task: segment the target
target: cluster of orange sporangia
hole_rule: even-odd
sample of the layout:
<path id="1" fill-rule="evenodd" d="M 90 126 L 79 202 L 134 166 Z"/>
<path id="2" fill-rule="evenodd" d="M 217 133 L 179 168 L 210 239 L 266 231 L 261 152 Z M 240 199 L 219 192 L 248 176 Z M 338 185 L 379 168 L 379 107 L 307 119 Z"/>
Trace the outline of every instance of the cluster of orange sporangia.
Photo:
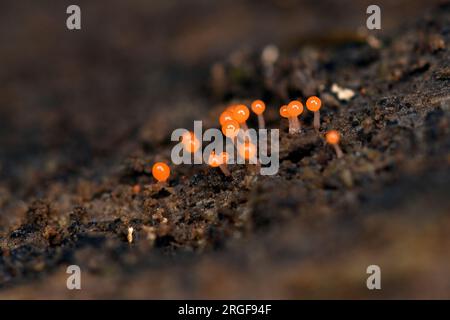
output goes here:
<path id="1" fill-rule="evenodd" d="M 280 111 L 280 115 L 285 118 L 289 118 L 289 134 L 296 134 L 301 132 L 301 124 L 298 118 L 303 112 L 304 110 L 303 104 L 297 100 L 293 100 L 289 104 L 281 106 Z M 320 109 L 322 105 L 321 99 L 315 96 L 312 96 L 307 99 L 306 104 L 306 108 L 310 111 L 314 113 L 313 128 L 318 132 L 320 128 Z M 325 134 L 325 138 L 326 142 L 334 147 L 337 157 L 340 158 L 344 155 L 339 145 L 340 139 L 340 135 L 338 131 L 334 130 L 330 130 Z"/>
<path id="2" fill-rule="evenodd" d="M 285 118 L 289 118 L 289 133 L 294 134 L 301 132 L 301 124 L 298 118 L 304 111 L 304 107 L 302 103 L 297 100 L 293 100 L 289 104 L 281 106 L 280 111 L 280 115 Z M 308 110 L 314 113 L 314 118 L 313 125 L 315 130 L 318 131 L 320 127 L 320 115 L 321 101 L 317 96 L 312 96 L 307 99 L 306 105 Z"/>
<path id="3" fill-rule="evenodd" d="M 240 130 L 248 131 L 247 121 L 250 116 L 250 109 L 244 104 L 229 105 L 219 116 L 219 122 L 222 128 L 222 133 L 233 141 L 237 147 L 236 139 Z M 304 107 L 301 101 L 297 100 L 293 100 L 286 105 L 281 106 L 279 112 L 281 116 L 289 120 L 289 134 L 299 134 L 301 131 L 301 124 L 299 117 L 304 111 Z M 320 111 L 322 104 L 320 98 L 314 96 L 307 98 L 306 105 L 307 110 L 314 113 L 313 127 L 318 133 L 320 126 Z M 208 160 L 208 164 L 212 167 L 219 167 L 225 176 L 230 176 L 230 172 L 227 167 L 228 155 L 225 151 L 219 154 L 212 152 Z M 152 172 L 153 177 L 160 183 L 166 182 L 170 175 L 170 168 L 166 163 L 158 162 L 153 165 Z M 186 151 L 195 155 L 201 145 L 200 142 L 193 132 L 188 132 L 181 138 Z M 251 110 L 258 116 L 258 125 L 260 129 L 265 129 L 265 124 L 264 113 L 266 109 L 265 103 L 261 100 L 256 100 L 251 103 Z M 332 145 L 338 158 L 343 157 L 343 152 L 339 146 L 340 136 L 339 132 L 335 130 L 330 130 L 325 135 L 325 139 L 328 144 Z M 250 141 L 248 140 L 239 145 L 238 152 L 240 156 L 247 160 L 252 158 L 256 155 L 257 147 Z"/>

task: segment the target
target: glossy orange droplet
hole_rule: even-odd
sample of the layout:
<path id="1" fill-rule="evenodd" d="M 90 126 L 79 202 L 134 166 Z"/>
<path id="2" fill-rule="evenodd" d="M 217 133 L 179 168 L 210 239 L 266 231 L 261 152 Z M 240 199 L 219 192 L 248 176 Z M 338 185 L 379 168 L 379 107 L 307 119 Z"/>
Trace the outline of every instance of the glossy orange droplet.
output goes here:
<path id="1" fill-rule="evenodd" d="M 280 111 L 280 115 L 285 118 L 288 118 L 290 115 L 289 114 L 287 105 L 283 105 L 282 107 L 281 105 Z"/>
<path id="2" fill-rule="evenodd" d="M 252 111 L 256 114 L 258 115 L 262 114 L 265 110 L 266 107 L 264 102 L 261 100 L 256 100 L 252 102 L 251 107 Z"/>
<path id="3" fill-rule="evenodd" d="M 296 100 L 294 100 L 289 103 L 287 107 L 288 112 L 291 117 L 297 117 L 302 113 L 303 113 L 304 108 L 302 103 L 300 101 Z"/>
<path id="4" fill-rule="evenodd" d="M 224 163 L 223 158 L 221 154 L 216 154 L 215 152 L 211 152 L 211 153 L 208 160 L 208 164 L 212 167 L 217 167 L 223 164 Z"/>
<path id="5" fill-rule="evenodd" d="M 327 143 L 334 145 L 334 144 L 338 144 L 340 140 L 340 135 L 338 131 L 335 130 L 331 130 L 326 133 L 326 139 Z"/>
<path id="6" fill-rule="evenodd" d="M 197 138 L 193 132 L 187 132 L 183 134 L 181 142 L 182 142 L 187 152 L 188 151 L 190 153 L 195 153 L 200 147 L 200 142 Z"/>
<path id="7" fill-rule="evenodd" d="M 230 138 L 233 138 L 238 134 L 240 127 L 239 123 L 235 120 L 229 120 L 224 123 L 222 127 L 222 133 L 226 136 Z"/>
<path id="8" fill-rule="evenodd" d="M 152 168 L 152 174 L 154 178 L 160 182 L 164 182 L 165 181 L 169 178 L 170 174 L 170 169 L 168 165 L 162 162 L 158 162 L 154 164 Z"/>
<path id="9" fill-rule="evenodd" d="M 253 158 L 256 154 L 257 150 L 255 145 L 253 143 L 246 141 L 248 142 L 246 142 L 240 146 L 239 151 L 240 156 L 247 160 Z"/>
<path id="10" fill-rule="evenodd" d="M 232 112 L 228 111 L 223 111 L 225 112 L 222 112 L 219 118 L 219 121 L 222 126 L 223 126 L 226 121 L 234 120 L 233 117 Z"/>
<path id="11" fill-rule="evenodd" d="M 243 123 L 246 122 L 249 117 L 250 113 L 248 108 L 244 105 L 236 105 L 232 112 L 233 118 L 235 120 L 239 123 Z"/>
<path id="12" fill-rule="evenodd" d="M 321 100 L 316 96 L 312 96 L 308 98 L 306 102 L 306 106 L 308 110 L 314 112 L 318 111 L 321 107 Z"/>

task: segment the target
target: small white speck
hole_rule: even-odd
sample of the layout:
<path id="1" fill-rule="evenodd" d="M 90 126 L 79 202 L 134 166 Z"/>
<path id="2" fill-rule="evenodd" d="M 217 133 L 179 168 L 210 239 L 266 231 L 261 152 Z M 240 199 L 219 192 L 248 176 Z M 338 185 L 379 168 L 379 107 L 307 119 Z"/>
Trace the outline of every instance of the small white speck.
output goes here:
<path id="1" fill-rule="evenodd" d="M 129 227 L 128 230 L 127 239 L 129 243 L 132 243 L 133 241 L 133 234 L 134 230 L 133 227 Z"/>
<path id="2" fill-rule="evenodd" d="M 350 101 L 348 100 L 352 99 L 355 94 L 356 93 L 352 90 L 347 88 L 343 88 L 338 85 L 335 83 L 334 83 L 331 88 L 331 91 L 335 94 L 336 94 L 339 100 Z"/>

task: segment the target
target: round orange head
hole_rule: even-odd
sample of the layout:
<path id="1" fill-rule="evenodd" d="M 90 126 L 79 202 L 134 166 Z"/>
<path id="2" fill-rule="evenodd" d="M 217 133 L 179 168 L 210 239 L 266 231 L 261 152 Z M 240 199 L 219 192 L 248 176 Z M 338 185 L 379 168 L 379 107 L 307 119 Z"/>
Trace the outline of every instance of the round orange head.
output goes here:
<path id="1" fill-rule="evenodd" d="M 220 153 L 219 155 L 217 154 L 213 151 L 210 155 L 208 160 L 208 164 L 212 167 L 217 167 L 223 164 L 223 157 L 221 157 Z"/>
<path id="2" fill-rule="evenodd" d="M 340 135 L 338 131 L 334 130 L 331 130 L 326 133 L 326 139 L 327 143 L 332 144 L 338 144 L 340 140 Z"/>
<path id="3" fill-rule="evenodd" d="M 170 169 L 168 165 L 162 162 L 158 162 L 154 164 L 152 168 L 152 174 L 156 180 L 160 181 L 158 182 L 163 182 L 167 180 L 169 178 L 170 174 Z"/>
<path id="4" fill-rule="evenodd" d="M 256 100 L 252 102 L 251 107 L 252 111 L 256 114 L 258 115 L 262 114 L 265 110 L 266 107 L 264 102 L 261 100 Z"/>
<path id="5" fill-rule="evenodd" d="M 235 106 L 232 112 L 233 118 L 235 120 L 239 123 L 244 123 L 249 118 L 249 114 L 250 114 L 249 110 L 246 106 L 241 104 L 242 105 L 239 105 Z"/>
<path id="6" fill-rule="evenodd" d="M 280 115 L 285 118 L 288 118 L 290 115 L 289 114 L 287 105 L 283 105 L 282 107 L 281 105 L 280 111 Z"/>
<path id="7" fill-rule="evenodd" d="M 232 112 L 228 111 L 223 111 L 225 112 L 222 112 L 219 118 L 219 121 L 222 126 L 226 121 L 233 120 L 234 120 L 233 117 Z"/>
<path id="8" fill-rule="evenodd" d="M 234 138 L 238 134 L 240 127 L 239 123 L 235 120 L 228 120 L 230 121 L 226 121 L 222 126 L 222 133 L 226 136 L 230 138 Z"/>
<path id="9" fill-rule="evenodd" d="M 321 107 L 321 101 L 319 98 L 315 96 L 312 96 L 308 98 L 306 102 L 306 106 L 308 110 L 314 112 L 318 111 Z"/>
<path id="10" fill-rule="evenodd" d="M 294 100 L 289 103 L 287 107 L 288 112 L 291 117 L 297 117 L 302 113 L 304 109 L 303 105 L 300 101 Z"/>
<path id="11" fill-rule="evenodd" d="M 200 143 L 199 141 L 193 132 L 187 132 L 183 134 L 181 142 L 182 142 L 186 150 L 190 153 L 195 153 L 200 147 Z"/>
<path id="12" fill-rule="evenodd" d="M 238 150 L 241 157 L 242 157 L 247 160 L 253 158 L 256 154 L 256 150 L 257 152 L 256 146 L 252 143 L 248 141 L 241 145 L 240 144 L 239 150 Z"/>

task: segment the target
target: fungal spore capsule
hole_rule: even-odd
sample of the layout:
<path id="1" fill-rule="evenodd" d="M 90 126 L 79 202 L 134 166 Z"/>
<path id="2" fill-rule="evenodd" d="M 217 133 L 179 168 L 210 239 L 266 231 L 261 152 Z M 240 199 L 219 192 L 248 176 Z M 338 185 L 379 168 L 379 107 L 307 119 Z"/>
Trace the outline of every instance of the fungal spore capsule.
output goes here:
<path id="1" fill-rule="evenodd" d="M 249 109 L 245 105 L 241 104 L 240 105 L 236 105 L 232 111 L 232 113 L 233 119 L 237 121 L 242 129 L 245 131 L 249 130 L 248 129 L 246 122 L 249 117 L 250 113 Z"/>
<path id="2" fill-rule="evenodd" d="M 295 100 L 290 102 L 287 106 L 287 111 L 291 120 L 290 133 L 293 134 L 300 133 L 301 131 L 301 125 L 298 116 L 303 113 L 304 108 L 302 103 L 297 100 Z"/>
<path id="3" fill-rule="evenodd" d="M 170 168 L 166 163 L 162 162 L 157 162 L 153 165 L 152 170 L 152 174 L 155 179 L 160 183 L 165 183 L 169 177 L 170 175 Z"/>
<path id="4" fill-rule="evenodd" d="M 292 123 L 287 107 L 287 105 L 283 105 L 282 107 L 281 105 L 279 112 L 281 116 L 282 117 L 287 118 L 289 122 L 289 133 L 290 133 L 292 129 L 291 130 Z"/>
<path id="5" fill-rule="evenodd" d="M 213 151 L 210 155 L 208 162 L 211 167 L 219 167 L 222 172 L 225 176 L 231 176 L 230 172 L 227 167 L 228 157 L 228 153 L 224 152 L 217 154 Z"/>
<path id="6" fill-rule="evenodd" d="M 265 110 L 266 106 L 264 102 L 261 100 L 256 100 L 252 102 L 251 107 L 252 111 L 258 116 L 258 123 L 259 129 L 264 129 L 265 127 L 265 120 L 263 114 Z"/>
<path id="7" fill-rule="evenodd" d="M 224 124 L 222 126 L 222 132 L 224 135 L 232 140 L 234 144 L 236 144 L 237 138 L 238 132 L 239 134 L 240 127 L 239 123 L 235 120 L 231 120 L 224 122 Z"/>
<path id="8" fill-rule="evenodd" d="M 326 133 L 326 142 L 334 147 L 337 157 L 338 158 L 342 158 L 343 156 L 343 152 L 339 145 L 340 139 L 340 135 L 338 131 L 334 130 L 331 130 Z"/>
<path id="9" fill-rule="evenodd" d="M 223 126 L 226 121 L 234 120 L 233 117 L 232 112 L 226 110 L 222 112 L 219 118 L 220 125 L 222 125 Z"/>
<path id="10" fill-rule="evenodd" d="M 307 99 L 306 106 L 308 110 L 314 112 L 314 116 L 313 125 L 316 131 L 318 131 L 320 127 L 320 109 L 322 104 L 320 99 L 316 96 L 312 96 Z"/>

